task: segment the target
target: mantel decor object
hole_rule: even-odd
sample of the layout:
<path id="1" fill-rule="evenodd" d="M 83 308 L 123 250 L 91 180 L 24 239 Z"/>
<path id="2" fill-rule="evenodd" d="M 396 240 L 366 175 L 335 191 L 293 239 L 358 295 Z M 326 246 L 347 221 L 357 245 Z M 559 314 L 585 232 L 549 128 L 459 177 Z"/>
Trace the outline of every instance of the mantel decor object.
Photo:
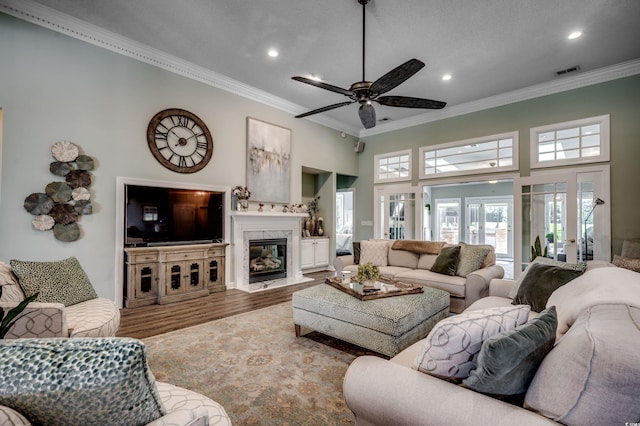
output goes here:
<path id="1" fill-rule="evenodd" d="M 92 177 L 90 171 L 94 169 L 94 161 L 90 156 L 80 154 L 79 147 L 69 141 L 58 141 L 51 148 L 52 155 L 55 161 L 50 164 L 49 169 L 52 174 L 65 178 L 65 181 L 54 181 L 47 184 L 43 193 L 32 193 L 24 199 L 24 208 L 35 217 L 32 222 L 34 229 L 42 231 L 52 230 L 56 239 L 65 242 L 75 241 L 80 237 L 81 231 L 77 222 L 80 216 L 92 214 L 91 195 L 89 188 L 92 182 Z"/>
<path id="2" fill-rule="evenodd" d="M 247 187 L 242 185 L 238 185 L 232 189 L 232 194 L 236 202 L 236 211 L 248 211 L 248 200 L 251 196 L 251 191 Z"/>

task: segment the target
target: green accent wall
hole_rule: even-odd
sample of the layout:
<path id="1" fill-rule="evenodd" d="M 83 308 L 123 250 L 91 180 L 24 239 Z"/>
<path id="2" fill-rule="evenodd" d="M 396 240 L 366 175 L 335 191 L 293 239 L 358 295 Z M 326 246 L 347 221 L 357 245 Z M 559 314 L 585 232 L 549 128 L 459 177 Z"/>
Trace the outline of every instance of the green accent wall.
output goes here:
<path id="1" fill-rule="evenodd" d="M 609 114 L 611 127 L 610 140 L 612 252 L 620 254 L 623 239 L 640 238 L 640 168 L 637 163 L 640 156 L 640 76 L 636 75 L 607 82 L 472 113 L 364 138 L 367 148 L 359 157 L 359 177 L 355 184 L 357 191 L 357 206 L 370 206 L 370 208 L 357 208 L 356 216 L 355 241 L 373 237 L 373 227 L 360 225 L 362 221 L 373 220 L 373 173 L 374 155 L 406 149 L 412 149 L 414 175 L 412 183 L 418 184 L 418 153 L 420 147 L 515 131 L 519 132 L 519 150 L 520 172 L 522 176 L 529 176 L 529 134 L 530 128 L 544 125 Z"/>

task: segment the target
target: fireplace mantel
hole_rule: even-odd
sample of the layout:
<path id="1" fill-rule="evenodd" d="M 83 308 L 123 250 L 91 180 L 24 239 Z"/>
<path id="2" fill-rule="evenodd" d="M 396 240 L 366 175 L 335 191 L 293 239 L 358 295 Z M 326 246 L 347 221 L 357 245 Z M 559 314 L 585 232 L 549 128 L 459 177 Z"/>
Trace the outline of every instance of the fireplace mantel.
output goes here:
<path id="1" fill-rule="evenodd" d="M 234 282 L 237 289 L 248 292 L 259 291 L 281 286 L 301 283 L 310 280 L 302 275 L 299 258 L 300 254 L 301 223 L 303 218 L 308 217 L 307 213 L 290 213 L 249 211 L 245 212 L 231 211 L 233 233 L 232 239 L 234 258 Z M 249 239 L 268 239 L 271 238 L 287 238 L 287 277 L 273 280 L 250 284 L 248 267 L 249 259 Z"/>

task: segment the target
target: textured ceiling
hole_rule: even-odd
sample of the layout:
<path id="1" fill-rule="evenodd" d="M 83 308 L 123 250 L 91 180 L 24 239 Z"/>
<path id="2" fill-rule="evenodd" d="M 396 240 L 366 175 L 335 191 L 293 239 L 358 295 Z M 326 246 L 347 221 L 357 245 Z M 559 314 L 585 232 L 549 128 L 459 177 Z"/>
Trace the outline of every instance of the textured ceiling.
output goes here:
<path id="1" fill-rule="evenodd" d="M 410 58 L 418 58 L 428 65 L 409 80 L 387 94 L 430 98 L 448 102 L 448 108 L 567 77 L 556 77 L 555 71 L 578 65 L 582 73 L 640 58 L 640 0 L 371 0 L 366 7 L 366 79 L 372 81 Z M 348 100 L 344 96 L 290 80 L 295 75 L 321 77 L 325 82 L 345 88 L 362 79 L 362 6 L 355 0 L 264 0 L 36 0 L 40 4 L 267 92 L 300 106 L 300 112 Z M 351 129 L 361 129 L 356 103 L 324 114 Z M 377 117 L 391 123 L 426 111 L 376 105 Z M 583 37 L 569 41 L 566 35 L 575 30 L 583 31 Z M 266 52 L 275 47 L 281 54 L 271 59 Z M 441 78 L 446 72 L 454 77 L 445 83 Z"/>

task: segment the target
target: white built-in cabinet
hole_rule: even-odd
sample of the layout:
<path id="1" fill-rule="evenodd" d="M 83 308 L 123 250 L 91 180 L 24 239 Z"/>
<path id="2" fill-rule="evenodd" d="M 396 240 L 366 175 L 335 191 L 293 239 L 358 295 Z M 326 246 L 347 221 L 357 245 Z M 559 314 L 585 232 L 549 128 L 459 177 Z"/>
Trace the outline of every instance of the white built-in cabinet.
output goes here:
<path id="1" fill-rule="evenodd" d="M 330 241 L 328 237 L 315 237 L 311 238 L 302 238 L 300 244 L 300 269 L 309 273 L 309 270 L 324 270 L 329 264 L 329 259 Z"/>

